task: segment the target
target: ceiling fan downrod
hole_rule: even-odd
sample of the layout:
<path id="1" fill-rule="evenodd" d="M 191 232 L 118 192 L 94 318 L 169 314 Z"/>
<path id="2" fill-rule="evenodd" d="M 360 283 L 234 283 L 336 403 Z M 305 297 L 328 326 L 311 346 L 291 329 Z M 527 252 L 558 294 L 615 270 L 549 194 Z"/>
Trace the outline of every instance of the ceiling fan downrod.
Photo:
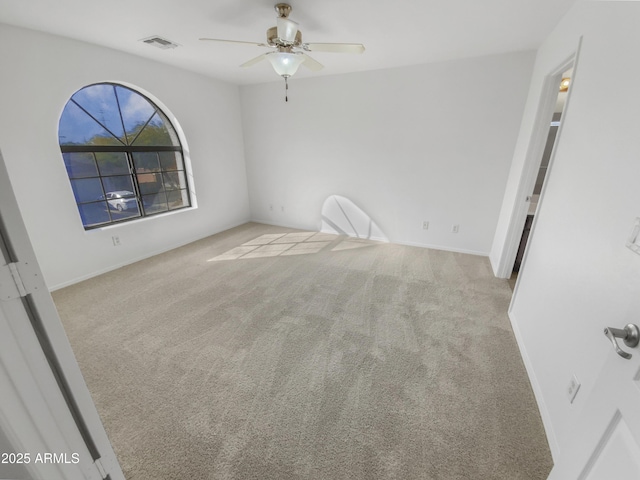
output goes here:
<path id="1" fill-rule="evenodd" d="M 289 15 L 292 9 L 292 8 L 289 4 L 283 3 L 278 3 L 274 7 L 280 18 L 288 18 Z"/>

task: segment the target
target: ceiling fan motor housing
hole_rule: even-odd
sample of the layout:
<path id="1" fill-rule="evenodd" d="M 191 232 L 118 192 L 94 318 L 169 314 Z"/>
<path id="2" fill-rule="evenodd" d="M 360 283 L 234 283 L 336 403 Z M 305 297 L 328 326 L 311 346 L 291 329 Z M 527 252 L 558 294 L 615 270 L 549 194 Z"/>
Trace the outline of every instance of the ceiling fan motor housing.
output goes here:
<path id="1" fill-rule="evenodd" d="M 274 47 L 300 47 L 302 43 L 302 35 L 300 30 L 297 31 L 294 42 L 287 42 L 278 37 L 277 26 L 273 26 L 267 30 L 267 42 L 269 46 Z"/>

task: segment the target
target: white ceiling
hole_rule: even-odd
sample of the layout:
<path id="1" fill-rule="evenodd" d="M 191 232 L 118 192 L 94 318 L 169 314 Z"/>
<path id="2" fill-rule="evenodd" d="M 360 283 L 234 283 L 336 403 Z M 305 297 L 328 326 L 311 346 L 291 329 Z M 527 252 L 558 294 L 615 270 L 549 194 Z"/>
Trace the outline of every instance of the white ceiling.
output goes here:
<path id="1" fill-rule="evenodd" d="M 289 0 L 293 8 L 290 18 L 300 24 L 304 42 L 359 42 L 366 46 L 365 54 L 313 53 L 313 57 L 326 66 L 321 72 L 313 73 L 302 66 L 295 77 L 306 77 L 403 66 L 459 58 L 535 49 L 576 0 L 395 0 L 388 2 L 377 0 Z M 260 47 L 199 41 L 199 37 L 208 37 L 263 42 L 268 28 L 275 25 L 277 0 L 117 0 L 0 0 L 0 22 L 60 35 L 113 48 L 239 84 L 247 84 L 280 80 L 266 61 L 249 68 L 239 68 L 240 64 L 267 51 Z M 156 34 L 177 43 L 181 46 L 173 50 L 162 50 L 138 41 Z"/>

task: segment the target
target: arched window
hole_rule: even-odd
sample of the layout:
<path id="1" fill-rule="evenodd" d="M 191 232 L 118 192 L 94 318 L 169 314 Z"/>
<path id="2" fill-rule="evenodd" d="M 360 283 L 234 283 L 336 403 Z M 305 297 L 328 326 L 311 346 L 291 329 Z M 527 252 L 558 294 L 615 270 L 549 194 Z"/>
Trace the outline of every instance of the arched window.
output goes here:
<path id="1" fill-rule="evenodd" d="M 156 105 L 143 95 L 122 85 L 107 83 L 88 85 L 76 92 L 66 104 L 59 123 L 59 143 L 80 216 L 85 229 L 90 229 L 183 208 L 191 206 L 181 145 L 175 130 L 170 121 Z"/>

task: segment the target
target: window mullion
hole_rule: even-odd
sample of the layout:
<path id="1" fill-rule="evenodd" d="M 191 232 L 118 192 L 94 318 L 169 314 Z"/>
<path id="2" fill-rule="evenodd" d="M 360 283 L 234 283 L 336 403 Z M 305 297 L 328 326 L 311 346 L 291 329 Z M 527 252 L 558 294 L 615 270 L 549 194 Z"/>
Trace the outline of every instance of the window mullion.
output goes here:
<path id="1" fill-rule="evenodd" d="M 135 165 L 134 165 L 132 152 L 128 151 L 126 154 L 133 185 L 135 192 L 136 197 L 138 204 L 138 208 L 140 212 L 141 217 L 147 216 L 143 206 L 142 198 L 139 185 L 137 176 L 135 170 Z"/>
<path id="2" fill-rule="evenodd" d="M 104 178 L 102 172 L 100 165 L 98 164 L 98 160 L 94 151 L 93 153 L 94 161 L 96 164 L 103 196 L 104 200 L 104 204 L 106 205 L 106 209 L 109 217 L 109 224 L 114 223 L 114 219 L 110 208 L 107 196 L 107 192 L 105 189 L 105 185 L 103 179 Z"/>
<path id="3" fill-rule="evenodd" d="M 113 84 L 114 95 L 115 97 L 118 109 L 119 115 L 123 129 L 123 132 L 126 143 L 128 145 L 130 144 L 124 121 L 122 114 L 122 110 L 120 105 L 119 98 L 115 84 Z"/>
<path id="4" fill-rule="evenodd" d="M 89 112 L 82 106 L 72 98 L 69 100 L 72 102 L 99 125 L 114 138 L 123 145 L 124 145 L 120 138 L 119 138 L 105 125 L 97 119 Z"/>
<path id="5" fill-rule="evenodd" d="M 157 112 L 158 111 L 154 109 L 154 112 L 145 123 L 135 137 L 130 143 L 132 145 L 134 144 L 140 135 L 147 126 L 151 121 L 156 114 Z"/>

